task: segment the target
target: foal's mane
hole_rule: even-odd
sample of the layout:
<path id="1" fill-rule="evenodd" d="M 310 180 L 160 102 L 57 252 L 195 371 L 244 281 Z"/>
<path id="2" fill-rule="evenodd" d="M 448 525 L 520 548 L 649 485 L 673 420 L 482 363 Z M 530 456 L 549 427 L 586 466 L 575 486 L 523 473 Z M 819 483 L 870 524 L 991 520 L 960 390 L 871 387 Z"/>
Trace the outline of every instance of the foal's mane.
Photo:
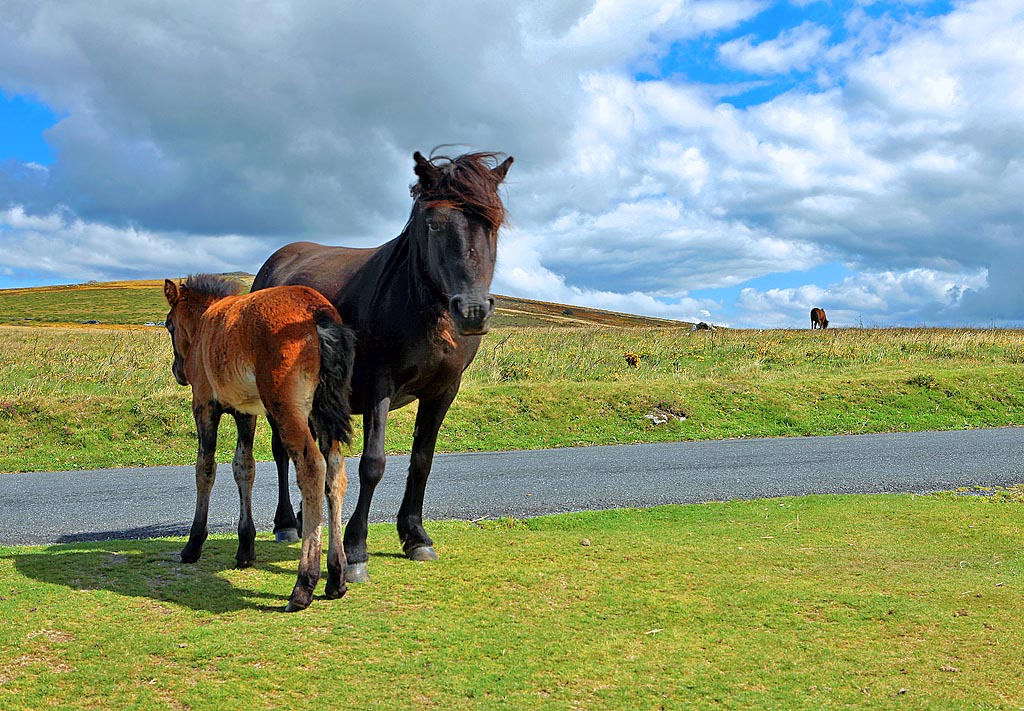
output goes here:
<path id="1" fill-rule="evenodd" d="M 492 174 L 493 164 L 497 164 L 501 154 L 489 152 L 476 152 L 461 155 L 455 158 L 444 156 L 431 156 L 429 163 L 439 171 L 440 177 L 436 185 L 426 187 L 421 180 L 411 187 L 411 194 L 413 198 L 427 206 L 448 206 L 472 213 L 486 222 L 493 230 L 499 228 L 506 219 L 506 211 L 498 193 L 499 180 Z"/>
<path id="2" fill-rule="evenodd" d="M 211 301 L 215 301 L 224 298 L 237 295 L 242 289 L 242 284 L 219 275 L 204 273 L 189 275 L 183 285 L 185 291 L 200 297 L 205 297 Z"/>

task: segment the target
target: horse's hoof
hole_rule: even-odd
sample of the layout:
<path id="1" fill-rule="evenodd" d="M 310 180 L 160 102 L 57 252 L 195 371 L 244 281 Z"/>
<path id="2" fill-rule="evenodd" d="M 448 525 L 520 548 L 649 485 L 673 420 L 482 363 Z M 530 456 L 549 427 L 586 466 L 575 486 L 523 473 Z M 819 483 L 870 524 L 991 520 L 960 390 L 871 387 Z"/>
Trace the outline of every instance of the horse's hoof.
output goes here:
<path id="1" fill-rule="evenodd" d="M 275 531 L 275 540 L 279 543 L 293 543 L 300 540 L 297 529 L 293 528 L 286 528 Z"/>
<path id="2" fill-rule="evenodd" d="M 243 569 L 253 567 L 255 563 L 255 561 L 251 559 L 247 560 L 236 560 L 236 569 Z"/>
<path id="3" fill-rule="evenodd" d="M 434 561 L 438 560 L 438 556 L 435 550 L 432 546 L 419 546 L 412 548 L 405 553 L 410 560 L 425 562 Z"/>
<path id="4" fill-rule="evenodd" d="M 346 565 L 345 572 L 345 582 L 356 583 L 368 582 L 370 579 L 367 568 L 367 562 L 360 562 Z"/>
<path id="5" fill-rule="evenodd" d="M 285 612 L 295 612 L 306 609 L 311 604 L 313 597 L 313 592 L 312 588 L 308 589 L 296 585 L 296 587 L 293 591 L 285 608 Z"/>
<path id="6" fill-rule="evenodd" d="M 285 607 L 285 612 L 297 612 L 305 609 L 308 607 L 308 603 L 304 604 L 298 603 L 294 601 L 290 600 Z"/>
<path id="7" fill-rule="evenodd" d="M 347 591 L 347 587 L 345 583 L 341 583 L 339 586 L 335 586 L 329 583 L 325 589 L 325 597 L 328 599 L 338 599 L 344 596 Z"/>
<path id="8" fill-rule="evenodd" d="M 200 554 L 186 551 L 182 551 L 180 555 L 180 559 L 181 563 L 186 564 L 193 564 L 197 562 L 200 558 Z"/>

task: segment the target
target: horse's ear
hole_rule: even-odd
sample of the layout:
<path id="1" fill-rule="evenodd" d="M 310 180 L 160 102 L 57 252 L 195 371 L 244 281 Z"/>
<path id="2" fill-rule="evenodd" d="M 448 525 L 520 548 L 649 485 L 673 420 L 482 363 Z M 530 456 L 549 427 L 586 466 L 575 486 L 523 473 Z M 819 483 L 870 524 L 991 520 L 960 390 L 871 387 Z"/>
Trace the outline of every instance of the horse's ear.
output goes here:
<path id="1" fill-rule="evenodd" d="M 437 185 L 438 181 L 438 169 L 426 159 L 422 155 L 419 151 L 416 151 L 413 156 L 415 163 L 414 172 L 418 176 L 420 185 L 422 188 L 429 191 Z"/>
<path id="2" fill-rule="evenodd" d="M 176 283 L 169 279 L 165 279 L 164 286 L 164 296 L 170 306 L 174 307 L 180 299 L 180 295 L 178 287 Z"/>
<path id="3" fill-rule="evenodd" d="M 509 169 L 514 161 L 513 157 L 509 156 L 508 158 L 492 170 L 492 174 L 499 183 L 502 182 L 505 178 Z"/>

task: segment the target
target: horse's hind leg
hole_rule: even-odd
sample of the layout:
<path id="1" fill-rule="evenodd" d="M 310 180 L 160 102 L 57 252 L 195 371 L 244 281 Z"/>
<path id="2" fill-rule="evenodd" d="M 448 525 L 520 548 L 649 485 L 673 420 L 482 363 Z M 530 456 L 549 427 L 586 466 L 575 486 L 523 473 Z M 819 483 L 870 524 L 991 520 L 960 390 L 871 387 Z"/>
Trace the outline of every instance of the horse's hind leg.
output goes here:
<path id="1" fill-rule="evenodd" d="M 326 495 L 328 506 L 328 515 L 329 541 L 327 563 L 328 575 L 325 594 L 328 599 L 342 598 L 347 589 L 344 576 L 346 564 L 345 552 L 342 537 L 342 506 L 347 486 L 347 477 L 344 458 L 341 453 L 339 442 L 330 442 L 330 447 L 320 447 L 326 459 L 327 472 L 326 477 Z"/>
<path id="2" fill-rule="evenodd" d="M 277 426 L 272 418 L 268 418 L 272 432 L 272 451 L 278 474 L 278 503 L 274 519 L 274 534 L 277 542 L 290 543 L 298 541 L 300 536 L 299 525 L 290 499 L 289 476 L 290 459 L 288 453 L 281 442 Z"/>
<path id="3" fill-rule="evenodd" d="M 198 438 L 198 447 L 196 469 L 196 482 L 197 496 L 195 513 L 187 544 L 181 552 L 181 563 L 193 563 L 199 560 L 203 545 L 208 535 L 207 523 L 208 519 L 210 496 L 216 473 L 215 457 L 218 428 L 222 412 L 220 406 L 214 401 L 193 403 L 193 413 L 196 423 Z"/>
<path id="4" fill-rule="evenodd" d="M 251 567 L 255 561 L 255 541 L 256 529 L 252 514 L 252 493 L 255 476 L 255 463 L 253 455 L 253 445 L 257 416 L 236 414 L 235 419 L 238 435 L 236 450 L 232 467 L 234 478 L 238 487 L 240 499 L 240 512 L 238 528 L 238 549 L 236 555 L 236 565 L 240 568 Z"/>
<path id="5" fill-rule="evenodd" d="M 359 485 L 357 502 L 344 533 L 346 564 L 346 581 L 355 583 L 368 581 L 368 555 L 366 544 L 370 504 L 376 487 L 383 476 L 386 464 L 385 447 L 385 431 L 390 402 L 390 396 L 375 397 L 367 400 L 376 403 L 363 414 L 363 451 L 358 465 Z"/>
<path id="6" fill-rule="evenodd" d="M 295 462 L 298 484 L 305 504 L 303 508 L 303 533 L 297 581 L 286 607 L 287 612 L 305 609 L 311 602 L 314 590 L 320 577 L 320 565 L 322 546 L 323 501 L 325 493 L 326 463 L 309 430 L 307 417 L 294 417 L 290 423 L 278 418 L 282 442 Z"/>

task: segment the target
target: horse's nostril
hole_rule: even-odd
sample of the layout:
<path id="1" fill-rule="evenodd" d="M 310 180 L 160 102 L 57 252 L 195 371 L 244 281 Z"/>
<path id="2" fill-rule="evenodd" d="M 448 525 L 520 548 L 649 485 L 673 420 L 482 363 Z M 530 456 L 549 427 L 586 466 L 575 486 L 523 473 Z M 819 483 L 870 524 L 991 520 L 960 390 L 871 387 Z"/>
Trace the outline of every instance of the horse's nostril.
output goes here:
<path id="1" fill-rule="evenodd" d="M 462 309 L 462 297 L 459 295 L 455 295 L 457 296 L 452 297 L 450 301 L 449 309 L 452 313 L 456 313 L 464 317 L 466 315 Z"/>

